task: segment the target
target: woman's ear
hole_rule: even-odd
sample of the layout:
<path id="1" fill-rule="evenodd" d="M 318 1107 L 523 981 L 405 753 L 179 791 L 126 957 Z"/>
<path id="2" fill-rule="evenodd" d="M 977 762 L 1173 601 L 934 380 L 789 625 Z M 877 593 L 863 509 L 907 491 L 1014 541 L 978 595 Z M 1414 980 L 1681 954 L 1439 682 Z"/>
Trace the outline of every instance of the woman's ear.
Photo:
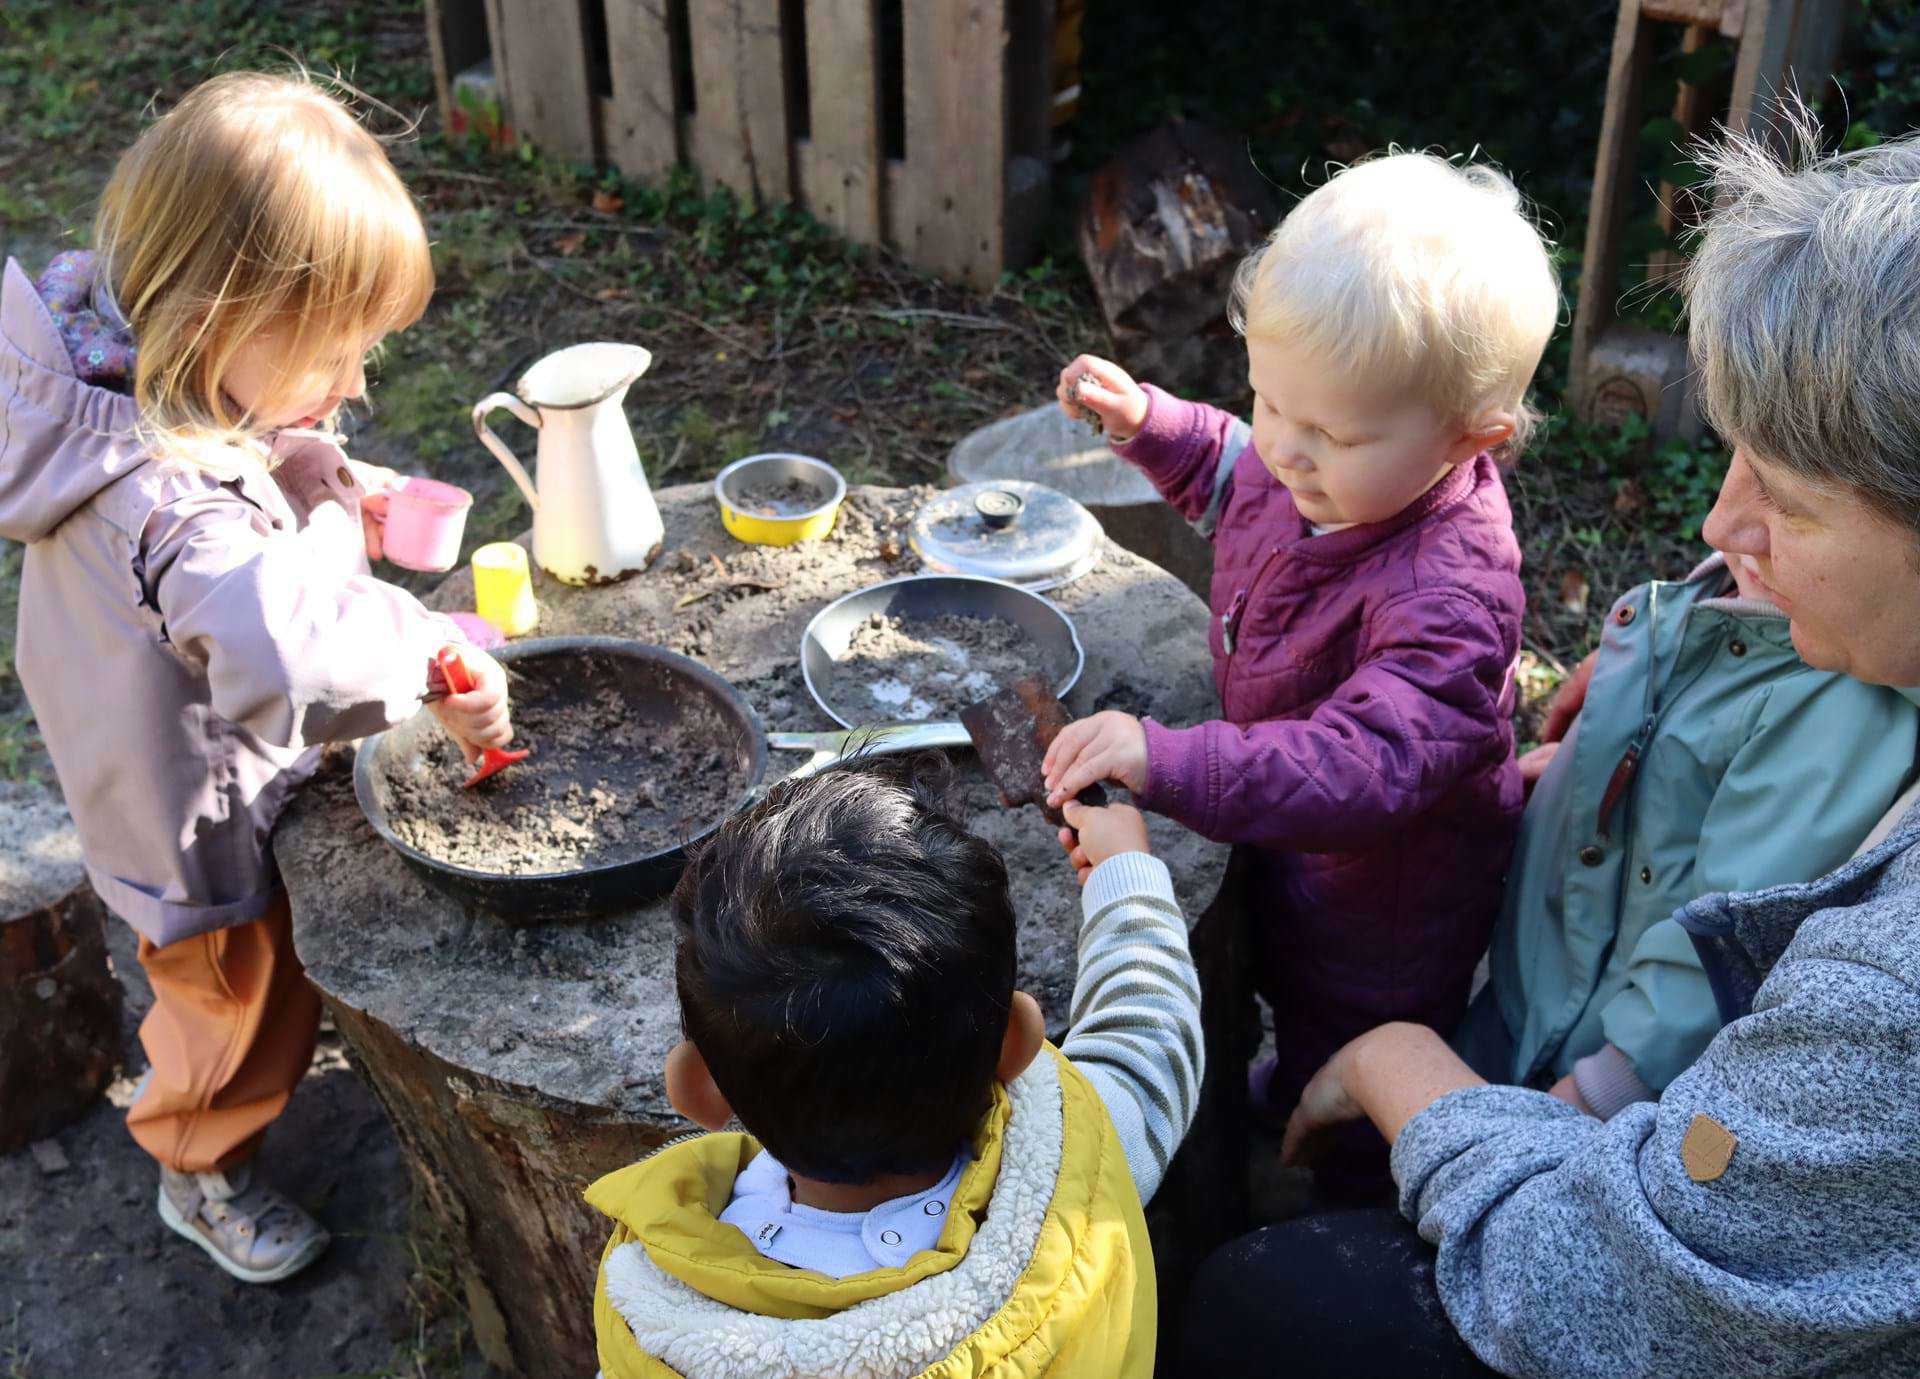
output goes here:
<path id="1" fill-rule="evenodd" d="M 665 1085 L 670 1104 L 683 1116 L 711 1132 L 721 1131 L 733 1117 L 732 1109 L 726 1097 L 717 1086 L 703 1057 L 691 1041 L 683 1040 L 668 1053 L 664 1068 Z"/>
<path id="2" fill-rule="evenodd" d="M 1040 1053 L 1045 1037 L 1044 1018 L 1036 1000 L 1026 992 L 1017 990 L 1013 993 L 996 1076 L 1003 1083 L 1009 1083 L 1018 1077 Z"/>

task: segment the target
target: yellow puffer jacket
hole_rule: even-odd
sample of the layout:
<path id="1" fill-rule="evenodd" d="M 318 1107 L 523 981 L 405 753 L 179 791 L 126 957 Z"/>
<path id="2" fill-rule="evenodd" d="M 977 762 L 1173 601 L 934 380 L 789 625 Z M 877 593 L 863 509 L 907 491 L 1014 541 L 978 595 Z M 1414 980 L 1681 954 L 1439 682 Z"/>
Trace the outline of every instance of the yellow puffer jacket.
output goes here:
<path id="1" fill-rule="evenodd" d="M 586 1200 L 617 1223 L 600 1268 L 595 1300 L 598 1355 L 605 1379 L 796 1379 L 853 1373 L 872 1379 L 1050 1376 L 1145 1379 L 1152 1374 L 1156 1324 L 1155 1277 L 1142 1208 L 1118 1139 L 1095 1088 L 1051 1045 L 1016 1081 L 996 1090 L 936 1245 L 904 1265 L 837 1279 L 767 1260 L 736 1228 L 719 1221 L 739 1172 L 761 1150 L 744 1134 L 708 1134 L 683 1141 L 591 1185 Z"/>

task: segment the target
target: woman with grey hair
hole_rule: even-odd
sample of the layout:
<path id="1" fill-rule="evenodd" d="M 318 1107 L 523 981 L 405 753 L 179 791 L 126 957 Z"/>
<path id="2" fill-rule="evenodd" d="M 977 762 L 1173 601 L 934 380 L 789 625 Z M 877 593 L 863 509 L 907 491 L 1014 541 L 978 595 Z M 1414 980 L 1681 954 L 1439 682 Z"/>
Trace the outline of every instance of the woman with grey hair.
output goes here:
<path id="1" fill-rule="evenodd" d="M 1403 1220 L 1386 1209 L 1305 1218 L 1256 1232 L 1219 1250 L 1197 1273 L 1182 1331 L 1187 1374 L 1377 1375 L 1688 1376 L 1886 1376 L 1920 1374 L 1920 813 L 1909 790 L 1852 861 L 1817 882 L 1695 900 L 1676 915 L 1697 946 L 1726 1025 L 1704 1054 L 1661 1095 L 1602 1122 L 1541 1091 L 1484 1084 L 1431 1029 L 1387 1024 L 1347 1044 L 1312 1080 L 1287 1131 L 1286 1154 L 1300 1160 L 1334 1127 L 1366 1117 L 1388 1138 Z M 1802 118 L 1795 157 L 1784 162 L 1755 140 L 1732 138 L 1704 155 L 1719 202 L 1687 274 L 1691 344 L 1709 417 L 1735 450 L 1705 539 L 1754 574 L 1789 619 L 1793 645 L 1807 664 L 1885 686 L 1920 685 L 1920 138 L 1824 158 Z"/>

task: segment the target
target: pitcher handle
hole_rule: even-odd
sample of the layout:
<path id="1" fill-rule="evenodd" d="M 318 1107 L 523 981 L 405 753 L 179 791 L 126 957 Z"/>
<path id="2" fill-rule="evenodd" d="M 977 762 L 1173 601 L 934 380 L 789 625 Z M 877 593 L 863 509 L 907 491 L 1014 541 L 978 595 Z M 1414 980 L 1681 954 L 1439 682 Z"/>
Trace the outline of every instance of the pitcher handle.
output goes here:
<path id="1" fill-rule="evenodd" d="M 506 469 L 522 492 L 531 508 L 537 513 L 540 507 L 534 484 L 511 450 L 486 424 L 486 415 L 503 406 L 530 427 L 538 430 L 542 424 L 538 412 L 528 406 L 512 393 L 496 392 L 483 399 L 472 408 L 473 426 L 478 439 Z"/>

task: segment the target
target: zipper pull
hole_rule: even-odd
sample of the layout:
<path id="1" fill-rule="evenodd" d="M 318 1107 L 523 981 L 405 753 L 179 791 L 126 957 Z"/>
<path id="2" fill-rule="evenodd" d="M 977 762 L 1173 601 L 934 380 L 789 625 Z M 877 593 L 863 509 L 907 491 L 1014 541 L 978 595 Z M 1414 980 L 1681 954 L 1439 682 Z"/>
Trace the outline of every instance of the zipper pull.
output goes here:
<path id="1" fill-rule="evenodd" d="M 1597 836 L 1603 841 L 1610 841 L 1610 819 L 1620 800 L 1624 796 L 1634 779 L 1655 725 L 1656 716 L 1650 713 L 1631 742 L 1609 778 L 1600 803 L 1597 824 Z"/>
<path id="2" fill-rule="evenodd" d="M 1235 648 L 1234 628 L 1245 600 L 1245 590 L 1236 591 L 1227 611 L 1221 615 L 1223 650 L 1229 656 L 1233 655 Z"/>

